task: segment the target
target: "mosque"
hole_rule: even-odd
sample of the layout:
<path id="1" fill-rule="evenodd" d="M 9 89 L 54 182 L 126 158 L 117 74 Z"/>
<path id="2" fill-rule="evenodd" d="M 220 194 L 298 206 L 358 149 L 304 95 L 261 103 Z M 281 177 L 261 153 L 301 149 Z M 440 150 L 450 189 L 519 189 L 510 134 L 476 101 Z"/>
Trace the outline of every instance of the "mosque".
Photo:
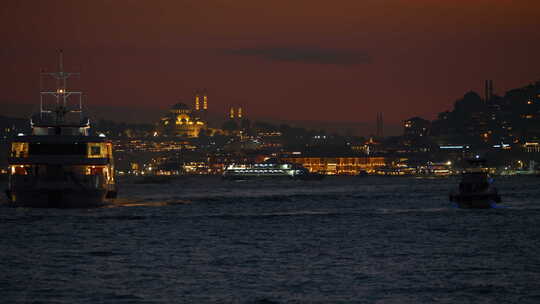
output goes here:
<path id="1" fill-rule="evenodd" d="M 160 133 L 164 135 L 191 138 L 197 138 L 203 131 L 207 129 L 207 122 L 202 118 L 206 116 L 208 108 L 208 98 L 206 94 L 201 95 L 197 94 L 195 96 L 195 105 L 194 110 L 184 103 L 180 102 L 173 105 L 168 114 L 160 120 L 159 125 Z"/>

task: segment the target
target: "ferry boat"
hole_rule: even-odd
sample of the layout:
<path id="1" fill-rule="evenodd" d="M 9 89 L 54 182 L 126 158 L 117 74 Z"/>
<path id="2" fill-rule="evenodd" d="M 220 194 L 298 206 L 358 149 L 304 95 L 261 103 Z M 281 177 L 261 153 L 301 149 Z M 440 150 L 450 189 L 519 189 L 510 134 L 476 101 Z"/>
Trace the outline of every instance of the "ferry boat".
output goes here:
<path id="1" fill-rule="evenodd" d="M 450 201 L 455 202 L 459 208 L 493 208 L 497 206 L 496 204 L 501 202 L 501 198 L 496 188 L 492 185 L 493 181 L 488 172 L 482 165 L 485 164 L 485 160 L 477 158 L 469 161 L 474 167 L 468 169 L 463 172 L 461 181 L 457 190 L 458 191 L 452 191 L 449 196 Z"/>
<path id="2" fill-rule="evenodd" d="M 223 179 L 240 180 L 259 178 L 287 178 L 305 180 L 318 180 L 324 178 L 323 174 L 308 172 L 310 171 L 301 165 L 290 163 L 268 162 L 261 163 L 237 164 L 232 164 L 226 167 L 223 174 Z"/>
<path id="3" fill-rule="evenodd" d="M 41 77 L 52 77 L 56 83 L 56 90 L 41 89 L 40 98 L 40 112 L 32 117 L 30 121 L 32 133 L 28 135 L 20 134 L 12 140 L 8 158 L 9 170 L 8 188 L 6 192 L 9 205 L 20 207 L 32 207 L 79 208 L 100 206 L 106 204 L 108 200 L 116 197 L 115 171 L 113 157 L 112 144 L 104 135 L 94 136 L 89 135 L 90 124 L 88 119 L 82 116 L 82 91 L 67 91 L 67 78 L 80 73 L 63 72 L 62 51 L 59 52 L 59 71 L 52 73 L 41 73 Z M 77 102 L 69 102 L 73 99 L 78 99 Z M 47 100 L 53 105 L 48 107 Z"/>

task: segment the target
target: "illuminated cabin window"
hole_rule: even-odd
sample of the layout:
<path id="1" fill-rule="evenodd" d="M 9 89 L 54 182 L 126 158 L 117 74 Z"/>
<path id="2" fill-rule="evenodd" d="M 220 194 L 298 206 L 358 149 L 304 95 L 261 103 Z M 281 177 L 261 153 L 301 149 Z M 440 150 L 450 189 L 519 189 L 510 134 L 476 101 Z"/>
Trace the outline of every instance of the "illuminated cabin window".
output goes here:
<path id="1" fill-rule="evenodd" d="M 28 157 L 29 151 L 29 144 L 25 142 L 14 142 L 12 143 L 11 152 L 11 157 Z"/>
<path id="2" fill-rule="evenodd" d="M 18 166 L 12 166 L 11 169 L 11 174 L 14 175 L 29 175 L 29 173 L 30 167 L 21 165 L 16 165 Z"/>
<path id="3" fill-rule="evenodd" d="M 106 145 L 107 151 L 106 150 L 107 156 L 107 157 L 112 159 L 112 145 L 111 143 L 107 143 Z"/>
<path id="4" fill-rule="evenodd" d="M 101 166 L 87 166 L 86 168 L 85 175 L 104 175 L 105 169 L 105 167 Z"/>
<path id="5" fill-rule="evenodd" d="M 108 150 L 106 144 L 107 143 L 88 143 L 87 146 L 87 153 L 88 158 L 107 158 Z"/>

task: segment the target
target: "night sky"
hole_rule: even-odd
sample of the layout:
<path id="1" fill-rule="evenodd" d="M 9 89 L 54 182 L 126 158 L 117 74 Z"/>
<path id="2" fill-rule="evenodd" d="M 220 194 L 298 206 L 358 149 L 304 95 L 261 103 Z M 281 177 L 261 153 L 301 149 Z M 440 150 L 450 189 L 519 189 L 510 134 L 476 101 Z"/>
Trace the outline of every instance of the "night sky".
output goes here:
<path id="1" fill-rule="evenodd" d="M 437 113 L 451 108 L 454 101 L 471 89 L 480 93 L 485 79 L 493 79 L 496 94 L 540 80 L 540 0 L 405 0 L 263 1 L 247 0 L 149 1 L 98 1 L 8 0 L 3 2 L 0 14 L 2 105 L 15 102 L 33 104 L 39 101 L 38 73 L 41 68 L 54 69 L 56 62 L 55 50 L 64 49 L 67 70 L 82 70 L 84 88 L 88 96 L 88 105 L 133 106 L 140 108 L 167 108 L 179 100 L 190 101 L 196 89 L 207 88 L 211 110 L 224 113 L 230 105 L 242 105 L 249 116 L 294 120 L 348 121 L 374 121 L 377 112 L 383 112 L 385 121 L 396 123 L 413 115 L 433 119 Z"/>

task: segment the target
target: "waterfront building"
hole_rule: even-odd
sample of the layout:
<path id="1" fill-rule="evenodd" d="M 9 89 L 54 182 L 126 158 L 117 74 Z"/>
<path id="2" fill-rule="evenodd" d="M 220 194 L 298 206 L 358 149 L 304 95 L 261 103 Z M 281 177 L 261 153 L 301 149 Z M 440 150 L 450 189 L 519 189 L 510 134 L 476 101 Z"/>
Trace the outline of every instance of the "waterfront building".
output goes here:
<path id="1" fill-rule="evenodd" d="M 524 150 L 529 153 L 539 153 L 540 151 L 540 142 L 538 141 L 531 141 L 529 142 L 525 142 L 523 145 Z"/>
<path id="2" fill-rule="evenodd" d="M 374 172 L 376 168 L 381 167 L 386 165 L 386 161 L 385 157 L 348 156 L 332 157 L 316 157 L 312 156 L 292 155 L 288 157 L 282 158 L 282 161 L 300 164 L 311 172 L 320 172 L 329 175 L 357 175 L 362 172 Z"/>

